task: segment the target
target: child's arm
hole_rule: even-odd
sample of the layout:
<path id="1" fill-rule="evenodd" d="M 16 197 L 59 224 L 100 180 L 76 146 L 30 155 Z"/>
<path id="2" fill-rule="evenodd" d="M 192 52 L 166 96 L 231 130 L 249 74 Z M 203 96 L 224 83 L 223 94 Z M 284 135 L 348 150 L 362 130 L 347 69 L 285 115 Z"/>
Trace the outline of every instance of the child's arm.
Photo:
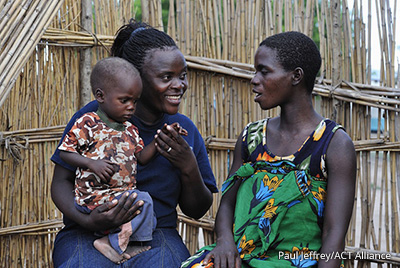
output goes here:
<path id="1" fill-rule="evenodd" d="M 153 139 L 153 141 L 142 149 L 144 150 L 139 151 L 141 152 L 135 153 L 135 155 L 139 164 L 144 165 L 148 164 L 156 154 L 157 152 L 155 145 L 155 139 Z"/>
<path id="2" fill-rule="evenodd" d="M 100 159 L 98 160 L 94 160 L 83 156 L 76 152 L 60 151 L 60 155 L 61 159 L 71 165 L 82 168 L 89 169 L 95 173 L 103 182 L 107 183 L 115 172 L 114 168 L 114 164 L 109 160 Z"/>
<path id="3" fill-rule="evenodd" d="M 240 181 L 236 181 L 232 187 L 223 195 L 218 210 L 215 222 L 215 232 L 217 237 L 216 246 L 204 259 L 204 264 L 207 264 L 214 257 L 214 267 L 218 267 L 241 268 L 241 261 L 237 247 L 235 243 L 232 230 L 233 230 L 234 213 L 236 202 L 236 198 L 237 192 L 241 183 Z M 235 173 L 243 163 L 241 152 L 242 138 L 242 133 L 241 133 L 236 143 L 235 148 L 234 157 L 231 169 L 228 178 Z"/>

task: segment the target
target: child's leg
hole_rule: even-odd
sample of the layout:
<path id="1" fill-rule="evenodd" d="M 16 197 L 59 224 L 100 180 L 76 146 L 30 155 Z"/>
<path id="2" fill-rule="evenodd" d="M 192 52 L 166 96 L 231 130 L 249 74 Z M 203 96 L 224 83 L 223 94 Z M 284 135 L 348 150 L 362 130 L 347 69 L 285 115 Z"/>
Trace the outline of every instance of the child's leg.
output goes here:
<path id="1" fill-rule="evenodd" d="M 118 234 L 118 240 L 116 241 L 114 236 L 113 238 L 116 243 L 118 243 L 117 247 L 123 251 L 126 252 L 124 253 L 130 256 L 126 259 L 128 259 L 141 253 L 150 249 L 151 247 L 152 246 L 144 245 L 142 242 L 132 239 L 132 231 L 136 227 L 134 221 L 131 221 L 121 226 L 121 230 Z M 111 242 L 112 240 L 111 236 L 110 235 L 109 238 Z M 137 216 L 135 217 L 140 217 L 140 214 Z M 112 241 L 111 244 L 113 244 Z M 141 214 L 143 213 L 142 211 Z"/>
<path id="2" fill-rule="evenodd" d="M 132 228 L 131 221 L 127 223 L 123 224 L 118 232 L 110 233 L 108 236 L 109 242 L 110 244 L 114 249 L 117 253 L 122 254 L 126 250 L 130 240 L 130 236 L 132 235 Z"/>
<path id="3" fill-rule="evenodd" d="M 152 241 L 152 234 L 156 226 L 156 220 L 153 208 L 153 204 L 152 200 L 150 196 L 147 192 L 143 192 L 136 190 L 131 191 L 137 193 L 136 201 L 143 200 L 144 204 L 141 208 L 141 213 L 134 218 L 129 224 L 129 226 L 124 225 L 122 229 L 126 228 L 125 235 L 118 234 L 118 239 L 120 240 L 119 244 L 120 246 L 123 238 L 124 240 L 130 231 L 131 234 L 129 239 L 130 243 L 125 252 L 132 257 L 142 252 L 150 249 L 151 247 L 142 243 Z M 124 249 L 121 247 L 122 251 Z"/>
<path id="4" fill-rule="evenodd" d="M 106 257 L 115 263 L 119 264 L 120 263 L 124 260 L 129 259 L 131 256 L 128 254 L 121 252 L 121 254 L 116 251 L 111 245 L 111 244 L 107 235 L 105 235 L 100 238 L 95 240 L 93 243 L 94 247 L 101 253 Z M 80 212 L 89 214 L 92 211 L 87 207 L 78 205 L 75 201 L 75 206 Z M 127 236 L 127 244 L 129 241 L 129 236 L 130 236 L 132 232 L 130 232 Z M 130 227 L 126 230 L 129 232 Z M 130 226 L 130 222 L 126 225 Z"/>
<path id="5" fill-rule="evenodd" d="M 134 218 L 131 222 L 126 223 L 121 226 L 119 231 L 111 233 L 108 236 L 109 245 L 113 248 L 115 252 L 122 256 L 125 251 L 125 256 L 126 260 L 142 252 L 149 250 L 151 247 L 143 244 L 142 242 L 152 241 L 152 232 L 154 231 L 156 224 L 156 220 L 153 209 L 153 203 L 151 198 L 148 193 L 135 190 L 128 190 L 131 195 L 133 192 L 137 193 L 136 201 L 143 200 L 144 204 L 141 208 L 141 213 Z M 123 194 L 117 196 L 116 199 L 119 199 Z M 126 256 L 129 253 L 129 257 Z"/>
<path id="6" fill-rule="evenodd" d="M 143 200 L 144 202 L 143 206 L 140 208 L 141 212 L 135 217 L 131 220 L 132 234 L 129 241 L 141 241 L 139 242 L 151 241 L 152 239 L 153 232 L 156 226 L 156 219 L 153 207 L 153 202 L 151 196 L 146 192 L 142 192 L 138 190 L 133 190 L 137 195 L 136 201 Z"/>

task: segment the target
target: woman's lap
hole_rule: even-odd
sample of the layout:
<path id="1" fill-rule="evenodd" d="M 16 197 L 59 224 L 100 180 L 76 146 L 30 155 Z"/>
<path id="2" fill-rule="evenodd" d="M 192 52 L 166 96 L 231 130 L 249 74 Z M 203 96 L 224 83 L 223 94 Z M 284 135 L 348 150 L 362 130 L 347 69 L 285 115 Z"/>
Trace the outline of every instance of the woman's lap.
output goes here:
<path id="1" fill-rule="evenodd" d="M 54 246 L 53 257 L 54 267 L 64 267 L 62 268 L 73 267 L 81 268 L 90 267 L 107 267 L 114 268 L 118 267 L 169 268 L 180 267 L 181 262 L 189 257 L 189 253 L 177 231 L 174 229 L 167 229 L 156 229 L 153 234 L 152 248 L 148 251 L 142 253 L 120 265 L 117 265 L 111 262 L 93 247 L 93 242 L 97 237 L 90 232 L 76 229 L 63 230 L 58 233 Z"/>

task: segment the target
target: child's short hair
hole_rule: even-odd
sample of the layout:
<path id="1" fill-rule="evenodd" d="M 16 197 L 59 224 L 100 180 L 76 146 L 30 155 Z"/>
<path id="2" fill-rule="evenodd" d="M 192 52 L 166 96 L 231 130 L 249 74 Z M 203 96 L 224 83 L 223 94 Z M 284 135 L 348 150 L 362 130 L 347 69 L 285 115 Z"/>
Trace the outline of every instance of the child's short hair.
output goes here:
<path id="1" fill-rule="evenodd" d="M 117 84 L 119 75 L 124 75 L 134 77 L 138 76 L 140 79 L 140 75 L 137 69 L 130 63 L 126 60 L 122 58 L 116 57 L 109 57 L 101 60 L 97 62 L 92 71 L 90 77 L 90 82 L 93 94 L 94 94 L 96 89 L 100 88 L 104 90 L 111 86 Z"/>
<path id="2" fill-rule="evenodd" d="M 273 35 L 267 38 L 260 43 L 260 46 L 265 46 L 275 50 L 277 53 L 277 59 L 286 71 L 291 71 L 298 67 L 302 68 L 304 72 L 305 81 L 307 89 L 311 92 L 314 86 L 315 79 L 321 66 L 321 56 L 318 48 L 312 39 L 302 33 L 293 31 L 289 31 Z"/>

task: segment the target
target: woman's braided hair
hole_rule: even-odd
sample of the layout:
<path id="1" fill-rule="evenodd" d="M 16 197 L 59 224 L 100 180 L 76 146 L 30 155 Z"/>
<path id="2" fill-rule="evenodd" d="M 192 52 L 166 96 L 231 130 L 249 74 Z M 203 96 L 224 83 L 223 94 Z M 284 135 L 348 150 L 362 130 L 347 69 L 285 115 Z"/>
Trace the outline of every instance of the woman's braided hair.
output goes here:
<path id="1" fill-rule="evenodd" d="M 142 75 L 142 69 L 145 58 L 148 54 L 149 50 L 156 49 L 178 48 L 174 40 L 167 34 L 145 23 L 136 21 L 131 19 L 128 24 L 122 26 L 118 31 L 114 42 L 111 49 L 111 55 L 114 56 L 124 58 L 134 65 Z"/>

